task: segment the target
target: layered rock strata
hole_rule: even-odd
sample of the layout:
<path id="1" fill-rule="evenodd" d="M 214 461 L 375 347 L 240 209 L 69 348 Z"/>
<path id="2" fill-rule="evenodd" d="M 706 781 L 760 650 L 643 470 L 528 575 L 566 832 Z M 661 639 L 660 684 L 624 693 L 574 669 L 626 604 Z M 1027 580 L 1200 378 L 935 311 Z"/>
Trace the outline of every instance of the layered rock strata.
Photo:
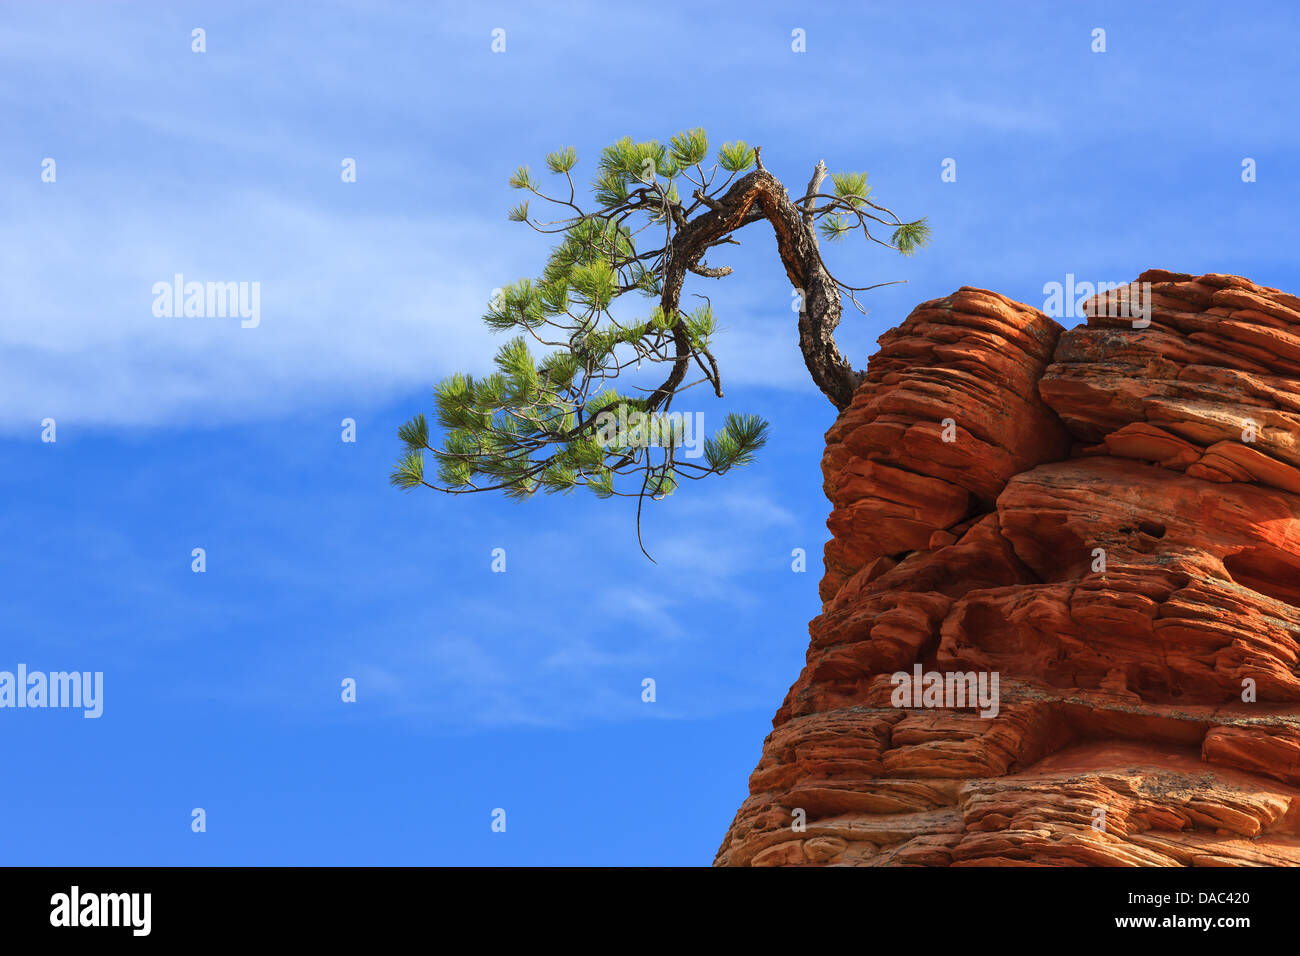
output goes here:
<path id="1" fill-rule="evenodd" d="M 1300 298 L 1232 276 L 1153 272 L 1087 302 L 1088 324 L 1068 331 L 1033 307 L 972 287 L 924 304 L 881 340 L 865 380 L 826 437 L 823 486 L 832 505 L 819 616 L 811 622 L 807 662 L 776 716 L 745 800 L 717 853 L 717 865 L 1292 865 L 1300 863 Z M 953 694 L 955 674 L 997 689 L 994 707 Z M 921 690 L 927 674 L 947 679 L 934 697 L 899 698 L 904 689 Z"/>

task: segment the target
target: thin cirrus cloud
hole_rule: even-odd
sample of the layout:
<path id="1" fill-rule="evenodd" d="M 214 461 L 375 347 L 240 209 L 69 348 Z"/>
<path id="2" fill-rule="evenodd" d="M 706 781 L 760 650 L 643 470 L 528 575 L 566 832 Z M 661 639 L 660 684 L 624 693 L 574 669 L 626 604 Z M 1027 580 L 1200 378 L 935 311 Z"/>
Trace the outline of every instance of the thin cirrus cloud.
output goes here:
<path id="1" fill-rule="evenodd" d="M 246 193 L 193 204 L 157 202 L 146 211 L 105 202 L 90 212 L 62 204 L 50 215 L 30 201 L 0 229 L 0 249 L 11 251 L 0 266 L 0 282 L 6 290 L 8 319 L 0 324 L 0 428 L 17 429 L 47 416 L 95 425 L 179 424 L 287 414 L 299 404 L 328 396 L 384 398 L 429 385 L 435 375 L 457 365 L 481 364 L 487 333 L 470 318 L 481 312 L 501 267 L 478 237 L 482 226 L 427 218 L 344 214 L 274 197 Z M 156 317 L 153 312 L 155 282 L 171 282 L 178 272 L 188 281 L 257 282 L 260 288 L 260 325 L 242 329 L 238 317 Z"/>

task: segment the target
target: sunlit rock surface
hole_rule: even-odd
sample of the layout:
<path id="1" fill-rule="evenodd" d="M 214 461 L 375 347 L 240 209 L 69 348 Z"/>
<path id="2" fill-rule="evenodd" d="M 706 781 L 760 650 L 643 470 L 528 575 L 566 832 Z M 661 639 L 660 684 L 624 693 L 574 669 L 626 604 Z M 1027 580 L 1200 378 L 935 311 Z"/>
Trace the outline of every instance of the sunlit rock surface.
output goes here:
<path id="1" fill-rule="evenodd" d="M 1153 269 L 1129 286 L 1090 299 L 1088 325 L 1067 331 L 1035 308 L 971 287 L 922 305 L 883 337 L 853 402 L 827 434 L 823 471 L 831 510 L 820 616 L 811 622 L 807 663 L 778 711 L 745 800 L 718 852 L 717 865 L 1295 865 L 1300 856 L 1300 298 L 1229 275 L 1188 276 Z M 997 674 L 996 716 L 981 716 L 978 706 L 898 706 L 892 673 Z"/>

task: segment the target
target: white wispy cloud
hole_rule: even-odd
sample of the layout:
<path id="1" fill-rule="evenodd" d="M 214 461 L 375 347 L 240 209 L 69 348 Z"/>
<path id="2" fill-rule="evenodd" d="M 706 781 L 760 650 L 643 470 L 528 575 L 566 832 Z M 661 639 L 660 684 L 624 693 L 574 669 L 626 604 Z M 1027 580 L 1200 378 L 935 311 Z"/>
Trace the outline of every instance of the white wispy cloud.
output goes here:
<path id="1" fill-rule="evenodd" d="M 6 290 L 5 321 L 0 322 L 0 428 L 17 429 L 47 416 L 90 424 L 155 424 L 280 416 L 321 397 L 382 399 L 427 386 L 454 367 L 482 367 L 493 347 L 477 318 L 505 269 L 498 239 L 489 240 L 481 223 L 349 214 L 248 191 L 180 202 L 156 202 L 146 215 L 124 203 L 100 200 L 88 209 L 30 200 L 0 226 L 0 249 L 16 251 L 0 260 L 0 283 Z M 180 273 L 187 281 L 259 282 L 261 298 L 259 327 L 241 329 L 239 318 L 154 317 L 152 285 Z"/>

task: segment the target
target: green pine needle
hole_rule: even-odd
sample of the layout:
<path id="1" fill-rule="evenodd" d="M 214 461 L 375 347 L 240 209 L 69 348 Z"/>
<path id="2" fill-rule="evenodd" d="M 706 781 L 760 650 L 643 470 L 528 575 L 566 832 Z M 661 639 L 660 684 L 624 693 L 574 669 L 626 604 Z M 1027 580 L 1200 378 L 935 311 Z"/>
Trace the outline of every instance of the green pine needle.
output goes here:
<path id="1" fill-rule="evenodd" d="M 718 151 L 718 161 L 722 168 L 730 172 L 740 172 L 756 164 L 756 152 L 742 140 L 737 141 L 723 144 Z"/>
<path id="2" fill-rule="evenodd" d="M 703 162 L 708 154 L 708 141 L 706 132 L 701 128 L 695 128 L 675 135 L 671 139 L 671 159 L 678 169 L 685 169 Z"/>
<path id="3" fill-rule="evenodd" d="M 576 166 L 577 160 L 576 148 L 570 146 L 558 150 L 547 155 L 546 160 L 547 165 L 551 172 L 558 174 L 566 173 L 570 171 Z"/>
<path id="4" fill-rule="evenodd" d="M 840 214 L 832 214 L 824 217 L 818 224 L 819 229 L 825 239 L 832 242 L 842 241 L 853 229 L 852 223 L 844 216 Z"/>
<path id="5" fill-rule="evenodd" d="M 537 183 L 532 179 L 530 170 L 527 165 L 521 165 L 512 174 L 508 180 L 508 185 L 512 188 L 518 188 L 536 190 Z"/>
<path id="6" fill-rule="evenodd" d="M 421 452 L 412 450 L 406 452 L 401 455 L 395 468 L 390 477 L 390 483 L 394 486 L 408 491 L 423 483 L 423 456 Z"/>
<path id="7" fill-rule="evenodd" d="M 931 229 L 926 219 L 923 218 L 914 222 L 904 224 L 896 229 L 892 238 L 892 243 L 904 256 L 912 256 L 916 250 L 929 244 L 931 236 Z"/>
<path id="8" fill-rule="evenodd" d="M 424 413 L 419 413 L 409 422 L 399 427 L 399 437 L 410 450 L 420 450 L 428 447 L 428 424 Z"/>
<path id="9" fill-rule="evenodd" d="M 868 173 L 837 173 L 832 175 L 836 195 L 855 208 L 862 206 L 872 190 L 867 184 Z"/>

